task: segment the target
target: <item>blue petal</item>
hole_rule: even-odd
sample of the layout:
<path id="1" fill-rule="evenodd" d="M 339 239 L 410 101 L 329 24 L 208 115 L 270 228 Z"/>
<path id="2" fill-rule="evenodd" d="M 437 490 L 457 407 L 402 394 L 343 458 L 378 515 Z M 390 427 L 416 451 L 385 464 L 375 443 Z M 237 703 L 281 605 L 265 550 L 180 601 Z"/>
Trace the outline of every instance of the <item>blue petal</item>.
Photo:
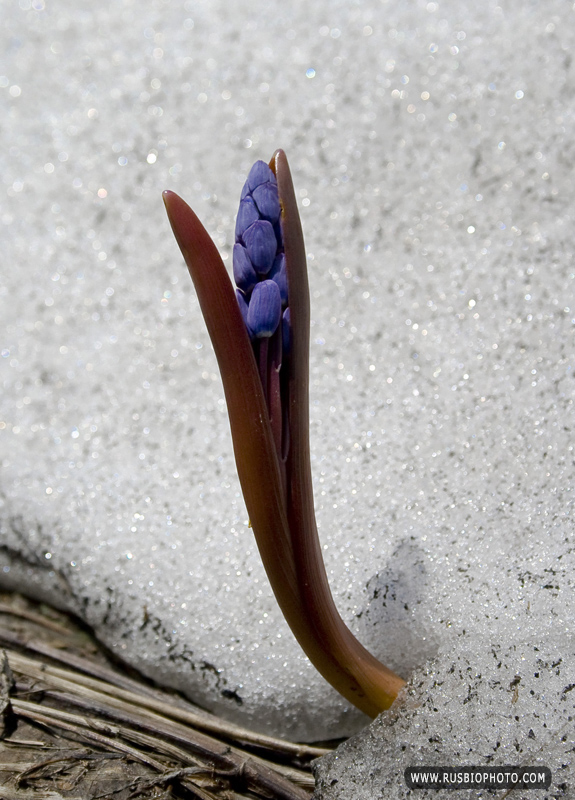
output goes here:
<path id="1" fill-rule="evenodd" d="M 278 327 L 281 317 L 281 299 L 279 289 L 275 281 L 265 280 L 255 285 L 248 308 L 247 324 L 257 338 L 270 337 Z"/>
<path id="2" fill-rule="evenodd" d="M 239 241 L 242 237 L 245 230 L 254 222 L 259 219 L 259 212 L 252 198 L 249 196 L 240 201 L 236 222 L 235 235 L 236 241 Z"/>
<path id="3" fill-rule="evenodd" d="M 242 292 L 238 289 L 236 289 L 236 295 L 239 307 L 250 338 L 253 338 L 253 332 L 250 328 L 248 322 L 248 317 L 249 307 L 245 297 Z"/>
<path id="4" fill-rule="evenodd" d="M 276 282 L 280 290 L 280 294 L 283 306 L 285 307 L 288 302 L 288 290 L 286 266 L 284 253 L 280 253 L 276 257 L 268 277 L 272 280 Z"/>
<path id="5" fill-rule="evenodd" d="M 252 195 L 261 216 L 263 218 L 273 223 L 279 219 L 280 213 L 280 207 L 277 184 L 267 182 L 260 185 L 254 189 Z"/>
<path id="6" fill-rule="evenodd" d="M 241 244 L 236 243 L 233 248 L 233 271 L 235 283 L 245 294 L 249 294 L 258 279 L 257 275 L 250 260 L 246 250 Z"/>
<path id="7" fill-rule="evenodd" d="M 246 180 L 242 188 L 241 194 L 240 197 L 241 200 L 245 198 L 249 193 L 249 188 L 247 180 Z"/>
<path id="8" fill-rule="evenodd" d="M 287 307 L 283 314 L 282 321 L 282 347 L 284 355 L 288 355 L 290 351 L 291 341 L 291 328 L 290 309 L 291 308 Z"/>
<path id="9" fill-rule="evenodd" d="M 252 191 L 261 184 L 266 182 L 277 183 L 276 177 L 268 165 L 263 161 L 259 160 L 254 163 L 248 175 L 247 183 L 249 187 L 250 191 Z"/>
<path id="10" fill-rule="evenodd" d="M 249 257 L 256 271 L 260 274 L 264 275 L 269 272 L 273 264 L 277 249 L 277 242 L 273 228 L 270 222 L 262 220 L 254 221 L 243 233 L 243 238 L 247 251 Z"/>
<path id="11" fill-rule="evenodd" d="M 281 223 L 280 218 L 274 224 L 274 230 L 278 244 L 278 249 L 283 249 L 283 239 L 281 227 Z"/>

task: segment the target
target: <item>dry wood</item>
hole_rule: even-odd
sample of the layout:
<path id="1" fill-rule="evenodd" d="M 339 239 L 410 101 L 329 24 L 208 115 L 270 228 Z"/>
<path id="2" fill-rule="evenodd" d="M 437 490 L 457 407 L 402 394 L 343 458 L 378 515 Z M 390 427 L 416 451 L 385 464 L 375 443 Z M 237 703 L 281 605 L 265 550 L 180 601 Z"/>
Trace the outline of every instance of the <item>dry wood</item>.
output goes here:
<path id="1" fill-rule="evenodd" d="M 204 711 L 177 694 L 161 690 L 112 664 L 92 637 L 65 615 L 12 594 L 0 596 L 0 675 L 0 797 L 5 800 L 99 800 L 106 797 L 114 800 L 192 798 L 203 800 L 238 800 L 252 798 L 284 800 L 309 800 L 314 784 L 310 766 L 312 759 L 330 750 L 294 743 L 251 732 Z"/>

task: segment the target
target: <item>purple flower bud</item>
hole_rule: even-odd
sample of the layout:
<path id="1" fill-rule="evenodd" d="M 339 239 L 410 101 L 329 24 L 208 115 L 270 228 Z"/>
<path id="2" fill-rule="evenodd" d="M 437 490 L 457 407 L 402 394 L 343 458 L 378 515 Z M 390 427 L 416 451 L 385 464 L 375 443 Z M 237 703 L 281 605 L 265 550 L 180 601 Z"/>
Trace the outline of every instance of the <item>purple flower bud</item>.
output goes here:
<path id="1" fill-rule="evenodd" d="M 279 218 L 274 224 L 274 230 L 277 242 L 278 242 L 278 249 L 283 249 L 283 239 L 280 221 Z"/>
<path id="2" fill-rule="evenodd" d="M 282 302 L 282 306 L 286 306 L 288 302 L 288 288 L 285 254 L 280 252 L 276 257 L 268 277 L 277 283 L 279 289 Z"/>
<path id="3" fill-rule="evenodd" d="M 248 315 L 249 307 L 245 297 L 242 292 L 238 289 L 236 289 L 236 296 L 242 317 L 250 338 L 253 338 L 253 333 L 249 326 L 248 321 Z"/>
<path id="4" fill-rule="evenodd" d="M 291 328 L 290 309 L 291 308 L 287 307 L 283 314 L 282 321 L 282 347 L 284 355 L 288 355 L 290 351 L 291 341 Z"/>
<path id="5" fill-rule="evenodd" d="M 257 281 L 258 277 L 255 271 L 244 246 L 237 242 L 233 248 L 233 272 L 235 283 L 245 294 L 249 294 Z"/>
<path id="6" fill-rule="evenodd" d="M 281 299 L 279 289 L 275 281 L 265 280 L 255 285 L 248 308 L 247 324 L 257 338 L 271 337 L 279 325 L 281 317 Z"/>
<path id="7" fill-rule="evenodd" d="M 242 238 L 245 231 L 252 223 L 259 219 L 259 212 L 252 198 L 249 196 L 241 200 L 236 221 L 235 236 L 237 242 Z"/>
<path id="8" fill-rule="evenodd" d="M 252 196 L 259 211 L 261 217 L 273 223 L 279 219 L 281 209 L 279 201 L 277 184 L 267 182 L 260 185 L 253 190 Z"/>
<path id="9" fill-rule="evenodd" d="M 277 242 L 273 228 L 270 222 L 262 220 L 257 220 L 246 229 L 243 233 L 243 238 L 247 251 L 249 257 L 254 268 L 259 274 L 264 275 L 269 272 L 273 264 L 277 248 Z"/>
<path id="10" fill-rule="evenodd" d="M 249 193 L 250 192 L 247 180 L 246 180 L 242 188 L 241 194 L 240 196 L 240 200 L 244 199 Z"/>
<path id="11" fill-rule="evenodd" d="M 277 184 L 276 178 L 273 172 L 265 162 L 258 160 L 254 164 L 250 170 L 247 181 L 250 191 L 252 191 L 258 186 L 266 182 Z"/>

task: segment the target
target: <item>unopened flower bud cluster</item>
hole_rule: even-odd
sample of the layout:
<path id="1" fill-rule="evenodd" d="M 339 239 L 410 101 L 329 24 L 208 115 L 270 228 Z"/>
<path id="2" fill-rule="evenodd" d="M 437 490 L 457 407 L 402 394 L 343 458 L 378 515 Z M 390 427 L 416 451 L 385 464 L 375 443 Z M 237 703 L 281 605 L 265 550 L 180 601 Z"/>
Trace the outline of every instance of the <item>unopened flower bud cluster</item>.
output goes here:
<path id="1" fill-rule="evenodd" d="M 233 274 L 238 288 L 236 292 L 242 314 L 251 339 L 268 338 L 274 334 L 283 318 L 286 331 L 289 325 L 287 278 L 280 223 L 281 210 L 276 177 L 268 165 L 262 161 L 257 161 L 252 167 L 242 190 L 235 231 L 235 244 L 233 250 Z"/>

